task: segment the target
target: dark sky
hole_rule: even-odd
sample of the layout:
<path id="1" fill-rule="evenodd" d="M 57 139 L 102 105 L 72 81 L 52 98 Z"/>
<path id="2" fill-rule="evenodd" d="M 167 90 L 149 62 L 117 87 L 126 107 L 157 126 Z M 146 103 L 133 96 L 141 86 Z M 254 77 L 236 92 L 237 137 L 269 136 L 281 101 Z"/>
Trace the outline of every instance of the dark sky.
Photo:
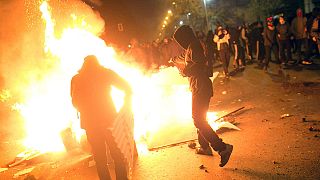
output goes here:
<path id="1" fill-rule="evenodd" d="M 159 32 L 160 27 L 165 15 L 166 11 L 166 3 L 162 0 L 100 0 L 101 6 L 97 7 L 97 8 L 105 19 L 107 27 L 117 24 L 122 23 L 126 32 L 130 34 L 130 35 L 142 40 L 153 40 Z M 90 0 L 93 1 L 99 1 L 97 0 Z M 111 29 L 115 29 L 112 26 Z M 89 0 L 82 0 L 87 1 Z"/>

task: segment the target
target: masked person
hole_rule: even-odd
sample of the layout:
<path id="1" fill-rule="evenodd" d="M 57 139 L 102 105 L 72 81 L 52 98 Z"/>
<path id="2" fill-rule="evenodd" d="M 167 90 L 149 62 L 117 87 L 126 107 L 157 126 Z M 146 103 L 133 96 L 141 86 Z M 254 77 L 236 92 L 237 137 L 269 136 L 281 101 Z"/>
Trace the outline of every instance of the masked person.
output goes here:
<path id="1" fill-rule="evenodd" d="M 192 117 L 194 121 L 194 124 L 198 131 L 198 140 L 201 147 L 197 149 L 197 153 L 207 155 L 212 155 L 212 151 L 210 146 L 220 154 L 221 160 L 219 166 L 221 167 L 225 166 L 229 159 L 233 149 L 232 145 L 224 143 L 213 130 L 207 121 L 206 117 L 209 106 L 210 100 L 213 95 L 213 91 L 212 82 L 208 76 L 212 76 L 208 67 L 206 58 L 204 52 L 204 50 L 199 40 L 194 34 L 193 30 L 187 25 L 182 25 L 174 34 L 174 39 L 185 49 L 185 53 L 180 56 L 173 58 L 172 61 L 179 70 L 182 75 L 188 77 L 190 87 L 192 94 Z"/>
<path id="2" fill-rule="evenodd" d="M 110 94 L 111 90 L 111 84 L 118 88 L 124 90 L 126 95 L 125 102 L 125 106 L 131 105 L 130 104 L 131 89 L 127 82 L 114 72 L 101 66 L 95 56 L 91 55 L 85 58 L 81 68 L 71 81 L 71 92 L 72 102 L 75 108 L 79 111 L 81 127 L 86 131 L 88 141 L 91 146 L 99 178 L 102 180 L 112 179 L 107 168 L 106 143 L 114 160 L 115 170 L 117 180 L 124 180 L 128 179 L 123 155 L 120 151 L 110 130 L 117 115 L 117 113 Z"/>
<path id="3" fill-rule="evenodd" d="M 273 17 L 268 17 L 266 20 L 266 27 L 264 28 L 264 32 L 263 34 L 266 58 L 265 59 L 264 68 L 263 68 L 265 72 L 267 72 L 269 67 L 269 63 L 271 59 L 271 49 L 273 52 L 274 56 L 276 60 L 276 62 L 279 62 L 279 52 L 276 37 L 276 32 L 275 27 L 273 24 Z"/>
<path id="4" fill-rule="evenodd" d="M 223 64 L 223 69 L 225 78 L 229 78 L 229 71 L 228 71 L 230 60 L 230 50 L 229 43 L 230 35 L 228 31 L 220 26 L 219 26 L 216 31 L 214 36 L 213 41 L 217 44 L 217 48 L 219 52 L 220 57 Z"/>
<path id="5" fill-rule="evenodd" d="M 279 17 L 279 22 L 276 28 L 278 34 L 277 34 L 279 42 L 280 58 L 280 59 L 282 63 L 282 67 L 284 67 L 288 62 L 292 60 L 291 48 L 290 39 L 291 35 L 291 31 L 288 23 L 286 22 L 284 17 L 282 16 Z M 286 50 L 286 55 L 285 53 Z"/>

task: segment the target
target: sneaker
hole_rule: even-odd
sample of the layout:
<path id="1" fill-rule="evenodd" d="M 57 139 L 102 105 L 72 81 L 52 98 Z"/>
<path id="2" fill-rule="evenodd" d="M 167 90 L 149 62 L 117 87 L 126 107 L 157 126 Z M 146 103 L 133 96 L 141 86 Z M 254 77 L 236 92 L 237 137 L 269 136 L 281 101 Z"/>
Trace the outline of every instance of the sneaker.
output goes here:
<path id="1" fill-rule="evenodd" d="M 230 157 L 233 150 L 233 146 L 229 144 L 226 144 L 226 149 L 223 151 L 219 152 L 219 154 L 221 158 L 221 160 L 219 166 L 222 167 L 226 165 Z"/>
<path id="2" fill-rule="evenodd" d="M 204 149 L 200 147 L 201 148 L 197 148 L 196 150 L 196 154 L 205 155 L 209 156 L 213 156 L 213 154 L 211 148 L 209 147 L 205 149 Z"/>

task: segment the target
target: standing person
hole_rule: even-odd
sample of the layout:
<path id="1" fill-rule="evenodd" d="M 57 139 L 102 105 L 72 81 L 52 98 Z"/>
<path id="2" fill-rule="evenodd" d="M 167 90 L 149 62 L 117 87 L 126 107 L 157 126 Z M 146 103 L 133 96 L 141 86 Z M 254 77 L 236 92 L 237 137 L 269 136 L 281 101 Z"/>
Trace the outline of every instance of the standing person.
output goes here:
<path id="1" fill-rule="evenodd" d="M 280 16 L 279 18 L 279 22 L 276 28 L 278 33 L 277 35 L 279 40 L 280 58 L 282 65 L 283 66 L 292 60 L 291 49 L 290 39 L 291 33 L 290 28 L 288 24 L 285 20 L 283 16 Z M 285 50 L 287 54 L 286 56 L 285 54 Z"/>
<path id="2" fill-rule="evenodd" d="M 161 63 L 161 65 L 169 66 L 168 62 L 170 59 L 170 51 L 169 38 L 164 38 L 161 45 L 160 46 L 161 60 L 162 58 Z"/>
<path id="3" fill-rule="evenodd" d="M 253 59 L 252 61 L 251 50 L 251 48 L 249 42 L 250 44 L 249 37 L 249 26 L 248 24 L 244 22 L 242 26 L 241 33 L 241 40 L 242 42 L 245 46 L 245 52 L 247 56 L 249 61 L 252 63 Z"/>
<path id="4" fill-rule="evenodd" d="M 302 61 L 301 52 L 301 47 L 303 42 L 306 46 L 306 42 L 307 33 L 306 35 L 307 30 L 306 25 L 307 21 L 306 17 L 303 16 L 303 13 L 301 8 L 298 8 L 296 12 L 296 17 L 292 20 L 291 27 L 292 34 L 294 35 L 295 40 L 296 50 L 298 58 L 296 62 L 296 64 L 301 63 Z"/>
<path id="5" fill-rule="evenodd" d="M 317 44 L 316 45 L 317 49 L 316 48 L 317 53 L 315 54 L 319 54 L 320 50 L 320 24 L 319 26 L 320 22 L 320 12 L 317 12 L 316 14 L 316 18 L 314 18 L 312 25 L 310 34 L 312 38 L 312 41 Z"/>
<path id="6" fill-rule="evenodd" d="M 267 72 L 267 70 L 269 67 L 269 63 L 271 59 L 271 49 L 273 52 L 274 56 L 276 60 L 276 62 L 279 62 L 279 52 L 277 44 L 276 36 L 276 32 L 275 27 L 273 23 L 273 17 L 270 17 L 266 19 L 266 26 L 264 29 L 263 36 L 264 40 L 265 52 L 265 57 L 264 71 Z"/>
<path id="7" fill-rule="evenodd" d="M 233 65 L 234 69 L 238 69 L 244 67 L 245 65 L 245 55 L 244 44 L 243 46 L 240 40 L 241 26 L 242 25 L 237 24 L 236 27 L 232 28 L 230 28 L 230 37 L 231 35 L 230 41 L 232 45 L 232 48 L 234 52 L 234 58 Z"/>
<path id="8" fill-rule="evenodd" d="M 212 151 L 210 146 L 220 154 L 221 160 L 219 166 L 221 167 L 225 166 L 229 159 L 233 149 L 233 146 L 225 143 L 218 136 L 211 127 L 208 123 L 206 118 L 209 107 L 210 100 L 213 95 L 213 91 L 212 82 L 209 77 L 208 68 L 204 51 L 200 42 L 194 34 L 193 30 L 187 25 L 182 25 L 174 34 L 174 39 L 185 49 L 185 53 L 180 56 L 176 57 L 172 59 L 173 63 L 177 66 L 181 74 L 188 77 L 189 82 L 192 95 L 192 117 L 194 121 L 194 124 L 198 131 L 198 140 L 201 147 L 195 151 L 200 154 L 212 155 Z"/>
<path id="9" fill-rule="evenodd" d="M 91 55 L 85 58 L 82 66 L 78 73 L 71 79 L 71 92 L 72 102 L 75 108 L 79 111 L 80 115 L 81 128 L 83 128 L 86 132 L 88 141 L 92 147 L 93 155 L 100 180 L 112 180 L 107 166 L 106 143 L 114 160 L 115 170 L 117 180 L 124 180 L 128 179 L 123 155 L 120 151 L 110 130 L 117 115 L 110 93 L 111 91 L 111 85 L 113 85 L 120 89 L 124 90 L 126 93 L 125 104 L 126 106 L 130 105 L 130 101 L 131 89 L 127 82 L 114 72 L 101 66 L 95 56 Z"/>
<path id="10" fill-rule="evenodd" d="M 222 26 L 219 26 L 216 31 L 213 39 L 216 44 L 217 42 L 217 48 L 219 52 L 219 54 L 223 64 L 224 76 L 227 78 L 229 78 L 229 73 L 228 69 L 230 60 L 230 52 L 229 43 L 230 35 L 227 30 L 223 29 Z"/>
<path id="11" fill-rule="evenodd" d="M 262 65 L 262 62 L 264 58 L 263 41 L 263 26 L 261 21 L 258 21 L 254 23 L 253 26 L 251 33 L 252 44 L 255 50 L 255 53 L 256 59 L 259 65 Z"/>

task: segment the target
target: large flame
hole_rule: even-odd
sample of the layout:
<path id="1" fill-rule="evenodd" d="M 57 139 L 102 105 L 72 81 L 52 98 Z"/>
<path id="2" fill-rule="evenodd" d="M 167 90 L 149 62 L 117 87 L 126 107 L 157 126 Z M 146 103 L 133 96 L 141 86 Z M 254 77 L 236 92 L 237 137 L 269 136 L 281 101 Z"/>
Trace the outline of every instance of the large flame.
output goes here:
<path id="1" fill-rule="evenodd" d="M 144 144 L 149 142 L 152 137 L 163 129 L 173 124 L 178 124 L 181 126 L 192 124 L 191 113 L 191 93 L 189 92 L 187 79 L 181 77 L 175 68 L 165 68 L 156 73 L 146 74 L 136 66 L 126 62 L 121 55 L 117 54 L 113 48 L 106 45 L 104 41 L 97 36 L 103 30 L 101 26 L 93 26 L 86 22 L 84 18 L 80 18 L 75 14 L 69 14 L 73 20 L 72 26 L 66 25 L 58 39 L 55 34 L 55 23 L 52 17 L 50 7 L 48 1 L 42 1 L 40 8 L 46 26 L 45 33 L 45 49 L 48 61 L 53 61 L 54 66 L 51 71 L 46 72 L 44 78 L 40 80 L 32 82 L 30 86 L 24 91 L 25 101 L 17 106 L 26 122 L 27 136 L 25 142 L 25 146 L 39 150 L 43 152 L 52 151 L 60 151 L 64 149 L 59 133 L 67 127 L 71 127 L 76 134 L 80 136 L 84 132 L 79 129 L 79 121 L 76 115 L 76 111 L 72 106 L 70 96 L 70 81 L 72 77 L 77 71 L 81 67 L 84 57 L 90 54 L 96 55 L 102 65 L 115 71 L 128 81 L 132 87 L 133 91 L 133 97 L 132 108 L 134 113 L 135 127 L 135 138 L 137 142 Z M 114 89 L 112 95 L 117 109 L 121 108 L 123 94 L 120 90 Z"/>

